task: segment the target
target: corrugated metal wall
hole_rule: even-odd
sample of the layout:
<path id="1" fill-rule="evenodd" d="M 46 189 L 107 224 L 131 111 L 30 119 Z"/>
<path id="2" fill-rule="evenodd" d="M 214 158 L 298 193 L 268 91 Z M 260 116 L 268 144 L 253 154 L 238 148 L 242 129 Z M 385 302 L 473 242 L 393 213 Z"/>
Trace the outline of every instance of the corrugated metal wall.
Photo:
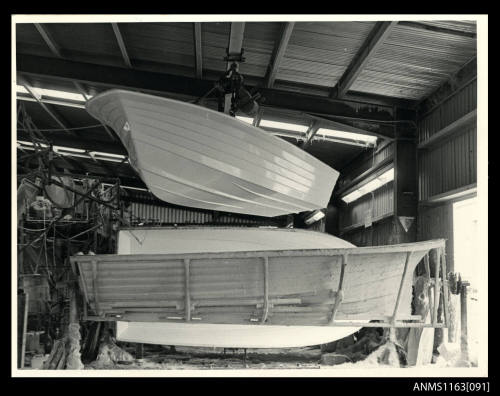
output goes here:
<path id="1" fill-rule="evenodd" d="M 377 165 L 394 154 L 394 143 L 389 144 L 384 146 L 377 151 L 365 154 L 357 160 L 353 161 L 353 162 L 342 169 L 342 172 L 338 182 L 338 186 L 339 188 L 349 183 L 355 178 L 370 168 Z"/>
<path id="2" fill-rule="evenodd" d="M 340 211 L 340 226 L 341 230 L 354 225 L 363 225 L 368 210 L 372 209 L 372 219 L 376 220 L 382 217 L 393 213 L 394 207 L 394 186 L 393 182 L 390 182 L 376 190 L 372 194 L 368 194 L 349 204 L 342 207 Z"/>
<path id="3" fill-rule="evenodd" d="M 373 246 L 386 245 L 398 243 L 395 239 L 394 235 L 397 235 L 397 229 L 394 217 L 390 217 L 376 223 L 373 223 L 371 227 L 367 228 L 361 227 L 342 235 L 342 238 L 352 243 L 357 246 Z"/>
<path id="4" fill-rule="evenodd" d="M 449 271 L 453 271 L 454 265 L 453 228 L 453 204 L 450 203 L 429 207 L 420 207 L 419 210 L 417 222 L 417 238 L 419 241 L 439 238 L 446 238 L 446 248 L 447 264 Z"/>
<path id="5" fill-rule="evenodd" d="M 442 103 L 423 116 L 419 121 L 418 130 L 418 139 L 419 143 L 426 141 L 437 132 L 458 119 L 477 108 L 477 81 L 473 80 L 468 84 L 463 87 L 452 96 L 448 98 Z"/>
<path id="6" fill-rule="evenodd" d="M 475 124 L 465 125 L 450 136 L 438 142 L 434 146 L 419 150 L 418 157 L 419 201 L 426 200 L 433 196 L 475 183 L 477 179 L 477 128 Z M 422 118 L 419 122 L 418 135 L 419 142 L 424 142 L 444 128 L 476 108 L 477 94 L 476 95 L 477 85 L 475 79 Z"/>

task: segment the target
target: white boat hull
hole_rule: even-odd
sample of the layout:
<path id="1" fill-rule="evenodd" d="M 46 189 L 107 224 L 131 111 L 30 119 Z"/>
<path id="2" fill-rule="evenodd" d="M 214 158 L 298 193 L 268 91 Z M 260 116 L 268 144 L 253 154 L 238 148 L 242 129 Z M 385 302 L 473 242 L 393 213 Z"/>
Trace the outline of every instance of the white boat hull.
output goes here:
<path id="1" fill-rule="evenodd" d="M 96 96 L 87 102 L 87 109 L 90 114 L 115 130 L 128 151 L 130 163 L 154 195 L 167 202 L 190 207 L 270 217 L 312 210 L 326 207 L 339 174 L 338 172 L 299 148 L 260 129 L 222 113 L 187 103 L 129 91 L 112 90 Z"/>
<path id="2" fill-rule="evenodd" d="M 117 339 L 121 341 L 164 345 L 210 347 L 227 348 L 284 348 L 303 347 L 328 343 L 345 337 L 359 330 L 359 327 L 296 326 L 266 326 L 244 325 L 208 324 L 170 323 L 148 322 L 126 322 L 118 321 L 117 326 Z"/>

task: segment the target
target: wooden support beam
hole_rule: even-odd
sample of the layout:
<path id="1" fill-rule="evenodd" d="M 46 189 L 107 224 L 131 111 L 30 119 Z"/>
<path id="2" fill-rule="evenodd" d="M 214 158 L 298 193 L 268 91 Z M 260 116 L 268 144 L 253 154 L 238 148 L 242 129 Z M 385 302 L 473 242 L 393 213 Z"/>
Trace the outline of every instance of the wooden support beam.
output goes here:
<path id="1" fill-rule="evenodd" d="M 337 83 L 332 92 L 332 96 L 342 98 L 348 91 L 364 68 L 372 58 L 396 25 L 398 21 L 391 21 L 389 22 L 377 22 L 372 31 L 346 70 Z"/>
<path id="2" fill-rule="evenodd" d="M 268 68 L 268 72 L 266 78 L 266 87 L 272 88 L 277 75 L 281 62 L 283 58 L 294 27 L 295 22 L 286 22 L 282 24 L 282 28 L 279 39 L 276 46 L 269 65 Z"/>
<path id="3" fill-rule="evenodd" d="M 345 271 L 346 265 L 347 267 L 348 256 L 349 255 L 345 254 L 340 257 L 342 257 L 341 266 L 341 270 L 338 289 L 336 293 L 334 306 L 333 307 L 331 316 L 329 321 L 329 325 L 333 325 L 335 321 L 335 318 L 341 303 L 342 303 L 343 297 L 343 286 Z"/>
<path id="4" fill-rule="evenodd" d="M 117 23 L 111 23 L 120 51 L 122 55 L 123 60 L 125 64 L 128 68 L 132 68 L 132 65 L 125 45 L 122 34 L 121 33 L 119 27 Z"/>
<path id="5" fill-rule="evenodd" d="M 434 267 L 434 302 L 433 309 L 432 324 L 438 324 L 438 310 L 440 298 L 440 283 L 439 279 L 440 261 L 438 257 L 437 248 L 431 250 L 431 256 L 433 260 L 435 266 Z"/>
<path id="6" fill-rule="evenodd" d="M 185 277 L 185 321 L 187 322 L 191 321 L 191 303 L 190 292 L 191 294 L 190 285 L 190 259 L 184 259 Z"/>
<path id="7" fill-rule="evenodd" d="M 403 272 L 400 284 L 396 301 L 391 321 L 391 324 L 395 324 L 399 307 L 401 301 L 402 291 L 407 274 L 408 270 L 408 266 L 412 253 L 413 252 L 407 252 L 406 254 L 406 258 Z"/>
<path id="8" fill-rule="evenodd" d="M 202 79 L 202 43 L 202 36 L 201 31 L 202 27 L 201 22 L 196 22 L 192 25 L 194 25 L 194 38 L 195 48 L 196 70 L 196 78 L 201 79 Z"/>
<path id="9" fill-rule="evenodd" d="M 61 52 L 60 48 L 54 40 L 51 35 L 43 24 L 38 23 L 34 23 L 35 27 L 38 31 L 49 48 L 53 54 L 60 58 L 63 58 Z"/>
<path id="10" fill-rule="evenodd" d="M 263 257 L 264 263 L 264 267 L 263 265 L 264 273 L 264 296 L 263 311 L 263 315 L 261 321 L 263 325 L 266 321 L 268 316 L 269 308 L 269 260 L 267 256 Z"/>
<path id="11" fill-rule="evenodd" d="M 446 327 L 450 327 L 449 304 L 448 294 L 449 292 L 448 288 L 447 273 L 446 260 L 445 249 L 441 247 L 440 253 L 442 276 L 443 308 Z M 449 342 L 452 342 L 450 333 L 448 331 L 448 336 Z"/>
<path id="12" fill-rule="evenodd" d="M 94 297 L 95 307 L 96 313 L 99 317 L 100 316 L 99 297 L 98 293 L 97 274 L 97 263 L 94 259 L 92 262 L 92 285 Z"/>

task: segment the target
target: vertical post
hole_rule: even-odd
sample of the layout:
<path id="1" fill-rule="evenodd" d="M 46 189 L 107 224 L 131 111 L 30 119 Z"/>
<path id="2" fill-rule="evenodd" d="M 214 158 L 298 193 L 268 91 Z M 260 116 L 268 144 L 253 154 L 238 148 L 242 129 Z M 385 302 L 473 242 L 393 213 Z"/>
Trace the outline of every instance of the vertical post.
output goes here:
<path id="1" fill-rule="evenodd" d="M 69 323 L 78 323 L 77 298 L 76 300 L 76 283 L 70 285 L 69 292 L 70 296 L 69 315 Z"/>
<path id="2" fill-rule="evenodd" d="M 269 259 L 266 255 L 264 258 L 264 294 L 263 315 L 261 321 L 263 325 L 267 319 L 268 315 L 269 307 Z"/>
<path id="3" fill-rule="evenodd" d="M 97 263 L 94 259 L 92 262 L 92 283 L 94 298 L 96 315 L 97 313 L 98 317 L 100 315 L 99 302 L 98 292 L 97 275 Z"/>
<path id="4" fill-rule="evenodd" d="M 450 323 L 449 312 L 448 289 L 447 274 L 446 261 L 445 250 L 443 246 L 440 250 L 441 256 L 442 283 L 443 299 L 443 304 L 444 316 L 445 324 L 448 329 L 448 342 L 452 342 L 449 331 Z"/>
<path id="5" fill-rule="evenodd" d="M 402 290 L 404 286 L 404 282 L 406 278 L 410 257 L 411 259 L 412 252 L 407 252 L 406 254 L 406 258 L 403 272 L 398 292 L 397 298 L 392 317 L 391 321 L 392 325 L 394 325 L 396 321 L 397 314 L 399 307 L 401 299 L 402 294 Z"/>
<path id="6" fill-rule="evenodd" d="M 335 299 L 334 308 L 333 306 L 332 312 L 329 323 L 331 325 L 333 324 L 340 305 L 343 299 L 343 285 L 345 272 L 345 268 L 347 264 L 347 254 L 343 254 L 342 256 L 340 277 L 339 280 L 339 284 L 337 292 Z"/>
<path id="7" fill-rule="evenodd" d="M 25 293 L 24 295 L 25 297 L 25 301 L 23 313 L 23 322 L 22 335 L 21 356 L 20 368 L 24 368 L 25 358 L 26 347 L 26 343 L 27 323 L 28 319 L 29 297 L 29 293 Z"/>
<path id="8" fill-rule="evenodd" d="M 190 259 L 184 259 L 185 273 L 185 319 L 187 322 L 191 321 L 191 312 L 190 291 Z"/>
<path id="9" fill-rule="evenodd" d="M 440 297 L 439 278 L 439 261 L 436 248 L 431 250 L 431 255 L 433 256 L 434 260 L 435 267 L 434 280 L 434 304 L 433 317 L 432 322 L 434 325 L 437 324 L 438 316 L 438 309 Z"/>
<path id="10" fill-rule="evenodd" d="M 142 359 L 144 355 L 144 344 L 142 343 L 137 343 L 136 346 L 136 359 Z"/>
<path id="11" fill-rule="evenodd" d="M 468 342 L 468 337 L 467 314 L 467 288 L 470 284 L 467 282 L 462 282 L 460 293 L 461 317 L 461 348 L 462 358 L 465 362 L 469 360 Z"/>

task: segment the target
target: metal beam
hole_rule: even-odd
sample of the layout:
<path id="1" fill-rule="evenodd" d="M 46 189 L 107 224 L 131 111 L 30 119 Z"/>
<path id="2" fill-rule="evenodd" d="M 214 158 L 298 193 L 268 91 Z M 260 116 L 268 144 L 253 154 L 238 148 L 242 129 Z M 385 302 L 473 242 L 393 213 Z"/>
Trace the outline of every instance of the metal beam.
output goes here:
<path id="1" fill-rule="evenodd" d="M 332 91 L 332 95 L 341 98 L 346 94 L 368 62 L 374 55 L 379 47 L 380 47 L 397 23 L 397 21 L 392 21 L 388 22 L 377 22 L 372 31 L 340 79 Z"/>
<path id="2" fill-rule="evenodd" d="M 231 25 L 230 35 L 228 47 L 228 51 L 229 55 L 233 55 L 242 53 L 241 52 L 244 35 L 245 23 L 243 22 L 232 22 Z"/>
<path id="3" fill-rule="evenodd" d="M 266 87 L 270 88 L 273 86 L 279 67 L 284 55 L 295 24 L 295 22 L 285 22 L 283 26 L 280 36 L 279 41 L 272 56 L 269 66 L 268 74 L 266 78 Z"/>
<path id="4" fill-rule="evenodd" d="M 410 27 L 422 30 L 425 30 L 452 35 L 476 39 L 477 35 L 476 33 L 446 28 L 430 25 L 423 23 L 415 21 L 400 21 L 398 24 L 402 26 Z"/>
<path id="5" fill-rule="evenodd" d="M 35 23 L 34 25 L 53 54 L 60 58 L 62 58 L 61 51 L 59 47 L 55 42 L 50 34 L 46 29 L 45 26 L 39 23 Z"/>
<path id="6" fill-rule="evenodd" d="M 196 76 L 198 79 L 202 79 L 202 45 L 201 26 L 201 22 L 195 22 L 194 25 L 194 39 L 195 47 L 196 69 Z"/>
<path id="7" fill-rule="evenodd" d="M 73 136 L 77 135 L 72 131 L 68 130 L 67 126 L 63 123 L 53 110 L 50 109 L 49 105 L 43 102 L 38 94 L 27 84 L 26 80 L 18 78 L 18 82 L 22 84 L 27 91 L 32 97 L 51 117 L 61 128 Z"/>
<path id="8" fill-rule="evenodd" d="M 26 75 L 43 76 L 62 80 L 93 84 L 112 88 L 137 89 L 151 93 L 173 93 L 201 97 L 214 86 L 214 82 L 184 76 L 138 70 L 131 70 L 118 67 L 78 62 L 67 60 L 29 55 L 17 54 L 17 71 Z M 394 121 L 394 111 L 393 107 L 340 99 L 329 98 L 318 95 L 312 95 L 262 87 L 258 89 L 265 101 L 262 103 L 264 107 L 268 106 L 305 112 L 310 113 L 352 118 L 358 120 L 370 120 L 375 123 L 379 121 Z"/>
<path id="9" fill-rule="evenodd" d="M 301 147 L 304 151 L 313 139 L 317 132 L 320 126 L 320 122 L 317 120 L 313 120 L 310 125 L 309 128 L 306 133 L 306 139 L 302 142 Z"/>
<path id="10" fill-rule="evenodd" d="M 124 62 L 127 66 L 127 67 L 132 68 L 132 65 L 126 49 L 126 47 L 121 33 L 117 23 L 111 23 L 115 36 L 123 58 Z"/>
<path id="11" fill-rule="evenodd" d="M 87 93 L 85 89 L 83 87 L 79 82 L 73 81 L 73 83 L 77 89 L 79 91 L 86 101 L 90 99 L 90 97 Z M 118 140 L 116 138 L 110 129 L 103 123 L 99 120 L 99 122 L 102 126 L 108 135 L 113 141 L 114 141 Z"/>

